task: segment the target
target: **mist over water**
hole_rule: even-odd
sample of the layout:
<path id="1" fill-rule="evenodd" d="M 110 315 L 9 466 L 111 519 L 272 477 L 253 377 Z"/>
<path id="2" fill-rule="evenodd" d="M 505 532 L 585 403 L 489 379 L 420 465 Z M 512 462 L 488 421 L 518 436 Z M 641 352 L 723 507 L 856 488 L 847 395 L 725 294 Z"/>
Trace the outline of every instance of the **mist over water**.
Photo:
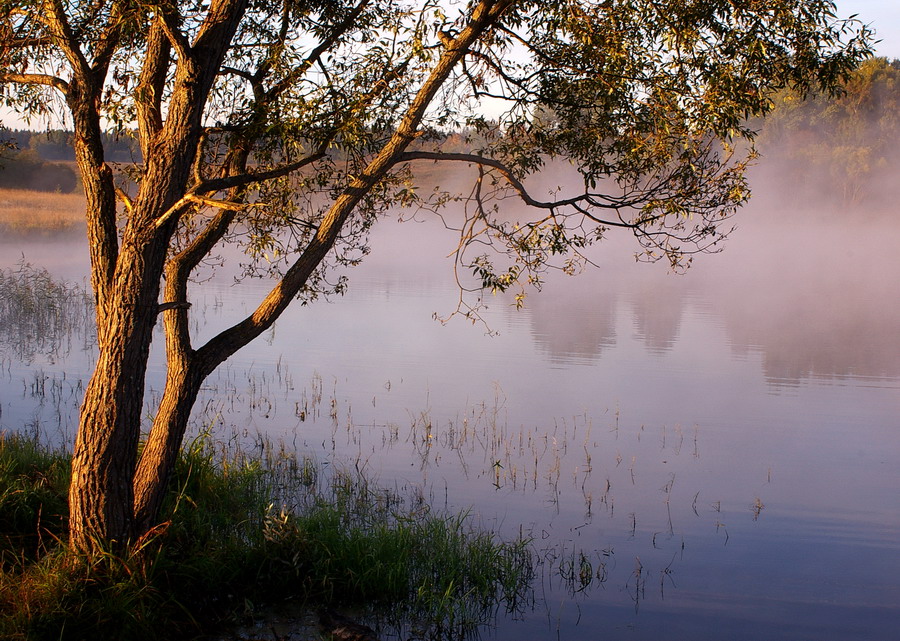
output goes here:
<path id="1" fill-rule="evenodd" d="M 597 266 L 574 278 L 556 274 L 516 312 L 511 295 L 488 296 L 483 326 L 457 318 L 442 326 L 431 317 L 452 312 L 458 293 L 448 257 L 459 239 L 435 222 L 382 222 L 373 229 L 372 254 L 350 274 L 350 291 L 332 302 L 292 307 L 274 329 L 211 375 L 196 412 L 197 429 L 252 437 L 257 431 L 337 465 L 357 465 L 386 484 L 415 489 L 439 507 L 471 510 L 477 520 L 505 534 L 530 532 L 543 561 L 535 608 L 524 623 L 502 619 L 484 637 L 502 639 L 835 639 L 890 638 L 900 617 L 900 282 L 900 224 L 891 208 L 851 210 L 829 198 L 786 205 L 783 188 L 759 176 L 754 200 L 735 219 L 738 228 L 719 254 L 698 257 L 685 275 L 669 274 L 664 266 L 635 263 L 633 239 L 614 234 L 590 254 Z M 80 384 L 92 370 L 93 352 L 79 343 L 64 354 L 19 363 L 7 345 L 0 345 L 0 430 L 38 429 L 49 438 L 73 438 Z M 249 313 L 267 288 L 262 280 L 237 285 L 225 271 L 192 288 L 194 335 L 204 339 Z M 87 275 L 84 240 L 7 239 L 0 241 L 0 268 L 12 267 L 20 257 L 78 283 Z M 579 552 L 592 562 L 592 582 L 584 587 L 559 578 L 564 559 Z M 156 335 L 147 398 L 156 398 L 163 383 L 162 335 Z"/>

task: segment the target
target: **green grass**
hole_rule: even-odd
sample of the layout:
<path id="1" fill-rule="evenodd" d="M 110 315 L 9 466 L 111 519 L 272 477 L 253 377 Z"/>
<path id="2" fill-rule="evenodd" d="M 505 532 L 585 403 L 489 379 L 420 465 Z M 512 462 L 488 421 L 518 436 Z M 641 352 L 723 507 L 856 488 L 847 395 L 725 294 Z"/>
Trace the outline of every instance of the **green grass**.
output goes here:
<path id="1" fill-rule="evenodd" d="M 475 527 L 467 515 L 435 514 L 425 502 L 376 487 L 354 471 L 331 472 L 262 441 L 250 452 L 201 437 L 184 450 L 164 511 L 164 522 L 124 555 L 102 554 L 89 560 L 66 553 L 66 491 L 69 469 L 66 453 L 48 450 L 23 437 L 0 436 L 0 639 L 157 639 L 198 638 L 220 626 L 237 623 L 257 606 L 292 598 L 312 609 L 322 606 L 350 606 L 401 626 L 414 627 L 419 638 L 467 637 L 500 610 L 516 610 L 529 603 L 534 559 L 528 540 L 508 542 Z"/>
<path id="2" fill-rule="evenodd" d="M 54 547 L 57 540 L 64 532 L 67 509 L 66 496 L 70 472 L 68 459 L 60 453 L 41 448 L 32 440 L 6 437 L 0 439 L 0 525 L 0 567 L 4 572 L 25 560 L 34 560 L 48 545 Z"/>

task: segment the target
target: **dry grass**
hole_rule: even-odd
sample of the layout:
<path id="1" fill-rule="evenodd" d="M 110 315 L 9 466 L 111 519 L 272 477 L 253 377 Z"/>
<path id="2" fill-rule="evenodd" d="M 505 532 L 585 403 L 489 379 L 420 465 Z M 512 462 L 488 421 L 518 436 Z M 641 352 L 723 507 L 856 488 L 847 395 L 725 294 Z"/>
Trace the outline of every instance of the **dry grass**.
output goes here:
<path id="1" fill-rule="evenodd" d="M 27 233 L 34 232 L 57 232 L 77 229 L 84 225 L 84 197 L 81 193 L 69 194 L 0 188 L 0 227 L 3 231 Z"/>

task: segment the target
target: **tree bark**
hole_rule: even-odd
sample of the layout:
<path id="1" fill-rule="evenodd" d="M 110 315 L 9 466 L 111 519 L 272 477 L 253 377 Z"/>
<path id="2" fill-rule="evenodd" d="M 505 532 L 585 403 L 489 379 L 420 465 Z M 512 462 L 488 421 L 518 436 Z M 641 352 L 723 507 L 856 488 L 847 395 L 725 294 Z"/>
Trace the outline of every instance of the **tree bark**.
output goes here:
<path id="1" fill-rule="evenodd" d="M 134 504 L 135 532 L 140 533 L 147 532 L 157 524 L 159 513 L 165 498 L 165 492 L 173 472 L 189 421 L 191 411 L 203 380 L 194 367 L 187 366 L 183 369 L 174 366 L 170 361 L 164 393 L 150 432 L 144 445 L 134 477 Z"/>
<path id="2" fill-rule="evenodd" d="M 220 0 L 213 4 L 192 46 L 177 30 L 177 25 L 168 25 L 171 45 L 179 47 L 179 59 L 175 69 L 173 91 L 164 125 L 153 111 L 159 97 L 151 96 L 150 110 L 144 114 L 142 132 L 145 169 L 139 190 L 122 233 L 121 247 L 117 252 L 114 243 L 115 204 L 111 173 L 103 161 L 97 105 L 107 66 L 85 72 L 86 64 L 69 35 L 61 9 L 55 13 L 59 33 L 69 41 L 76 80 L 92 90 L 67 96 L 74 116 L 80 168 L 90 177 L 97 175 L 97 196 L 92 195 L 88 185 L 88 236 L 102 244 L 92 250 L 92 280 L 97 298 L 99 359 L 85 393 L 72 461 L 72 480 L 69 493 L 71 547 L 89 553 L 105 547 L 121 548 L 145 532 L 136 526 L 134 515 L 134 485 L 143 406 L 145 376 L 153 330 L 157 318 L 160 283 L 177 218 L 162 218 L 186 191 L 201 135 L 203 111 L 221 62 L 247 5 L 247 0 Z M 161 60 L 168 57 L 168 48 L 159 41 L 159 32 L 154 30 L 155 54 L 148 58 L 145 79 L 150 86 L 158 86 Z M 94 200 L 107 208 L 94 210 Z M 113 215 L 108 218 L 110 201 Z"/>
<path id="3" fill-rule="evenodd" d="M 126 238 L 121 249 L 114 286 L 114 294 L 107 303 L 103 327 L 97 332 L 103 335 L 95 371 L 86 389 L 72 460 L 72 481 L 70 487 L 70 542 L 77 550 L 90 551 L 102 545 L 123 546 L 133 538 L 133 480 L 143 405 L 145 375 L 153 327 L 156 317 L 159 275 L 168 249 L 164 243 L 143 242 L 141 238 Z"/>

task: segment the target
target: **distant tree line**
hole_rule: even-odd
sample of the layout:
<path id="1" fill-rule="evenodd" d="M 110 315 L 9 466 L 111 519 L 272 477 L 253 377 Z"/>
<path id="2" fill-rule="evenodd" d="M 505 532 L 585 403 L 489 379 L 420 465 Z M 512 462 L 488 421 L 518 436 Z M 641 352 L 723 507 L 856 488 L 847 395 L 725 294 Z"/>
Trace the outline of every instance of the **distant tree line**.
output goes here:
<path id="1" fill-rule="evenodd" d="M 44 161 L 75 161 L 72 139 L 74 134 L 70 131 L 60 130 L 32 131 L 28 130 L 3 130 L 0 135 L 3 139 L 12 143 L 20 150 L 32 150 Z M 107 160 L 111 162 L 140 162 L 140 151 L 139 146 L 132 136 L 126 133 L 118 133 L 108 132 L 103 135 L 103 145 Z"/>
<path id="2" fill-rule="evenodd" d="M 845 84 L 843 94 L 835 98 L 815 93 L 804 97 L 792 92 L 782 92 L 773 97 L 775 108 L 765 119 L 758 142 L 764 158 L 759 162 L 760 169 L 776 181 L 778 196 L 815 205 L 824 201 L 848 205 L 882 205 L 895 202 L 900 193 L 900 183 L 897 179 L 900 162 L 900 61 L 874 57 L 862 63 Z"/>
<path id="3" fill-rule="evenodd" d="M 847 205 L 878 204 L 895 201 L 900 194 L 900 181 L 896 180 L 900 156 L 900 61 L 874 58 L 863 63 L 845 84 L 843 95 L 836 98 L 817 93 L 802 96 L 788 90 L 773 96 L 774 108 L 762 124 L 758 144 L 764 155 L 759 164 L 762 174 L 773 177 L 780 197 L 802 202 L 817 203 L 823 200 Z M 73 162 L 72 132 L 59 130 L 37 132 L 26 130 L 2 130 L 0 134 L 0 187 L 70 192 L 80 188 Z M 126 134 L 106 133 L 103 142 L 108 161 L 115 163 L 140 162 L 140 150 L 135 138 Z M 444 148 L 449 151 L 466 152 L 472 148 L 477 131 L 437 134 L 444 139 Z"/>
<path id="4" fill-rule="evenodd" d="M 18 149 L 14 147 L 5 147 L 0 152 L 0 188 L 58 192 L 65 193 L 70 193 L 77 190 L 79 185 L 78 176 L 73 164 L 69 165 L 62 163 L 48 162 L 42 159 L 37 152 L 31 149 Z"/>
<path id="5" fill-rule="evenodd" d="M 74 165 L 75 159 L 72 141 L 73 132 L 64 130 L 33 131 L 27 130 L 8 130 L 0 128 L 0 188 L 27 189 L 68 193 L 80 188 L 80 181 Z M 117 134 L 105 133 L 103 143 L 106 160 L 111 163 L 129 164 L 141 162 L 141 153 L 137 140 L 126 132 Z M 482 141 L 481 135 L 473 129 L 467 129 L 449 133 L 430 132 L 431 139 L 441 139 L 445 144 L 445 150 L 449 152 L 469 152 Z M 343 152 L 337 148 L 328 152 L 336 161 L 345 160 Z M 210 148 L 217 149 L 215 134 L 211 138 Z"/>
<path id="6" fill-rule="evenodd" d="M 80 189 L 80 182 L 74 163 L 73 132 L 61 130 L 36 131 L 24 130 L 0 130 L 0 187 L 69 193 Z M 138 146 L 130 136 L 107 133 L 104 137 L 104 147 L 108 161 L 116 163 L 140 162 L 140 152 Z"/>

